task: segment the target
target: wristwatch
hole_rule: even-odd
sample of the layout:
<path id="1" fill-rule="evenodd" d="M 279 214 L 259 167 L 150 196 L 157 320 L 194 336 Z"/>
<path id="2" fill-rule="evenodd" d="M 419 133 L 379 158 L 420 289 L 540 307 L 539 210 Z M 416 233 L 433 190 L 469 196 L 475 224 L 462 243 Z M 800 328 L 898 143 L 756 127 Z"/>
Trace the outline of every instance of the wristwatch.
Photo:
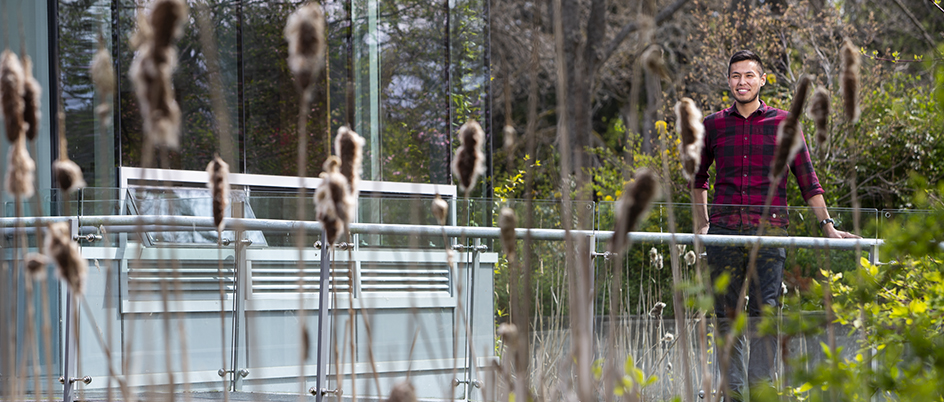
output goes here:
<path id="1" fill-rule="evenodd" d="M 834 225 L 835 227 L 835 222 L 833 219 L 829 218 L 823 220 L 819 222 L 821 230 L 827 223 L 830 223 Z"/>

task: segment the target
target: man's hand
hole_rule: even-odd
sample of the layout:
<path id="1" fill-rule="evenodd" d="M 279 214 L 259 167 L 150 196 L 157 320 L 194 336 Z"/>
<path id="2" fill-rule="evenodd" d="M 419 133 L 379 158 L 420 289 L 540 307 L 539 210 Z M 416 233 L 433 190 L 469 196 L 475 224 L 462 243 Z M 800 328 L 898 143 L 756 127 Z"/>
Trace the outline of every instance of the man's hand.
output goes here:
<path id="1" fill-rule="evenodd" d="M 861 239 L 861 237 L 851 233 L 837 230 L 832 223 L 827 223 L 822 229 L 825 237 L 832 238 L 842 238 Z"/>
<path id="2" fill-rule="evenodd" d="M 702 226 L 696 229 L 695 234 L 700 235 L 705 235 L 708 233 L 709 227 L 709 223 L 708 225 L 707 223 Z"/>

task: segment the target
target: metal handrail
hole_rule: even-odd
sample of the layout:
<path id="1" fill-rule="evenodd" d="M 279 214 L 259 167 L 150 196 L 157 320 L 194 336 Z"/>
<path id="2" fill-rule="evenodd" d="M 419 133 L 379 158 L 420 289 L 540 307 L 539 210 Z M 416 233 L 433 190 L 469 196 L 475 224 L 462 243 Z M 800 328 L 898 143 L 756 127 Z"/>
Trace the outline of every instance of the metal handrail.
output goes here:
<path id="1" fill-rule="evenodd" d="M 211 217 L 158 215 L 114 216 L 103 216 L 0 218 L 0 226 L 7 233 L 19 223 L 30 232 L 37 223 L 44 225 L 53 222 L 78 221 L 80 235 L 98 233 L 100 226 L 110 232 L 204 230 L 215 230 Z M 885 242 L 881 239 L 836 239 L 816 237 L 732 235 L 694 235 L 690 233 L 643 232 L 630 232 L 629 237 L 633 242 L 656 243 L 675 242 L 681 244 L 692 244 L 696 238 L 706 245 L 750 246 L 758 243 L 762 246 L 775 247 L 828 248 L 840 250 L 850 250 L 880 246 Z M 500 238 L 500 228 L 494 227 L 452 226 L 362 223 L 350 223 L 350 231 L 355 234 L 418 235 L 444 235 L 449 237 L 488 238 Z M 320 233 L 322 229 L 320 222 L 289 220 L 236 218 L 226 218 L 223 222 L 228 229 L 295 232 L 301 227 L 306 233 Z M 520 239 L 529 234 L 533 240 L 562 241 L 568 234 L 576 238 L 593 238 L 598 241 L 611 239 L 614 231 L 547 229 L 535 229 L 517 228 L 514 235 Z"/>

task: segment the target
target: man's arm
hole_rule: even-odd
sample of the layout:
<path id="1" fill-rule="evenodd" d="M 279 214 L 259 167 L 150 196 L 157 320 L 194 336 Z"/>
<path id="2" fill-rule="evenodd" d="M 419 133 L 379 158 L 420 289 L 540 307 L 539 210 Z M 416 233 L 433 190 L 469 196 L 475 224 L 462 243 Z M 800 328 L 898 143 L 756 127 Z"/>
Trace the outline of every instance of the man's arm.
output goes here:
<path id="1" fill-rule="evenodd" d="M 809 198 L 807 201 L 809 205 L 813 210 L 816 216 L 818 224 L 824 220 L 829 219 L 829 215 L 824 198 L 820 193 Z M 834 238 L 861 238 L 861 237 L 851 233 L 837 230 L 832 223 L 828 223 L 820 227 L 825 237 Z"/>
<path id="2" fill-rule="evenodd" d="M 693 217 L 695 234 L 707 234 L 709 226 L 709 221 L 707 205 L 707 189 L 699 188 L 694 188 L 692 192 L 692 201 L 694 205 Z"/>

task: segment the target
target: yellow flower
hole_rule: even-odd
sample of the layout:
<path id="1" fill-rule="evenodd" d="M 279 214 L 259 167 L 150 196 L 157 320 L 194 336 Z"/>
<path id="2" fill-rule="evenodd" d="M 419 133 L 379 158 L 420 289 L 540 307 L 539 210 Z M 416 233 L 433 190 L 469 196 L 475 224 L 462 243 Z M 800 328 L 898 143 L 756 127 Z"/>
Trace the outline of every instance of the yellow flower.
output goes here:
<path id="1" fill-rule="evenodd" d="M 726 93 L 722 98 L 722 102 L 726 104 L 729 103 L 730 99 Z"/>
<path id="2" fill-rule="evenodd" d="M 622 194 L 621 190 L 617 190 L 615 194 L 617 196 L 615 197 L 620 197 Z"/>
<path id="3" fill-rule="evenodd" d="M 667 124 L 664 120 L 660 120 L 656 122 L 655 121 L 655 126 L 656 130 L 660 133 L 665 133 L 667 130 Z"/>
<path id="4" fill-rule="evenodd" d="M 555 198 L 561 198 L 561 196 L 562 196 L 560 192 L 555 192 L 554 195 Z"/>
<path id="5" fill-rule="evenodd" d="M 607 195 L 604 199 L 604 201 L 613 201 L 613 197 L 609 195 Z"/>
<path id="6" fill-rule="evenodd" d="M 776 84 L 777 78 L 776 80 L 776 75 L 771 73 L 768 73 L 767 76 L 767 82 L 771 84 Z"/>

